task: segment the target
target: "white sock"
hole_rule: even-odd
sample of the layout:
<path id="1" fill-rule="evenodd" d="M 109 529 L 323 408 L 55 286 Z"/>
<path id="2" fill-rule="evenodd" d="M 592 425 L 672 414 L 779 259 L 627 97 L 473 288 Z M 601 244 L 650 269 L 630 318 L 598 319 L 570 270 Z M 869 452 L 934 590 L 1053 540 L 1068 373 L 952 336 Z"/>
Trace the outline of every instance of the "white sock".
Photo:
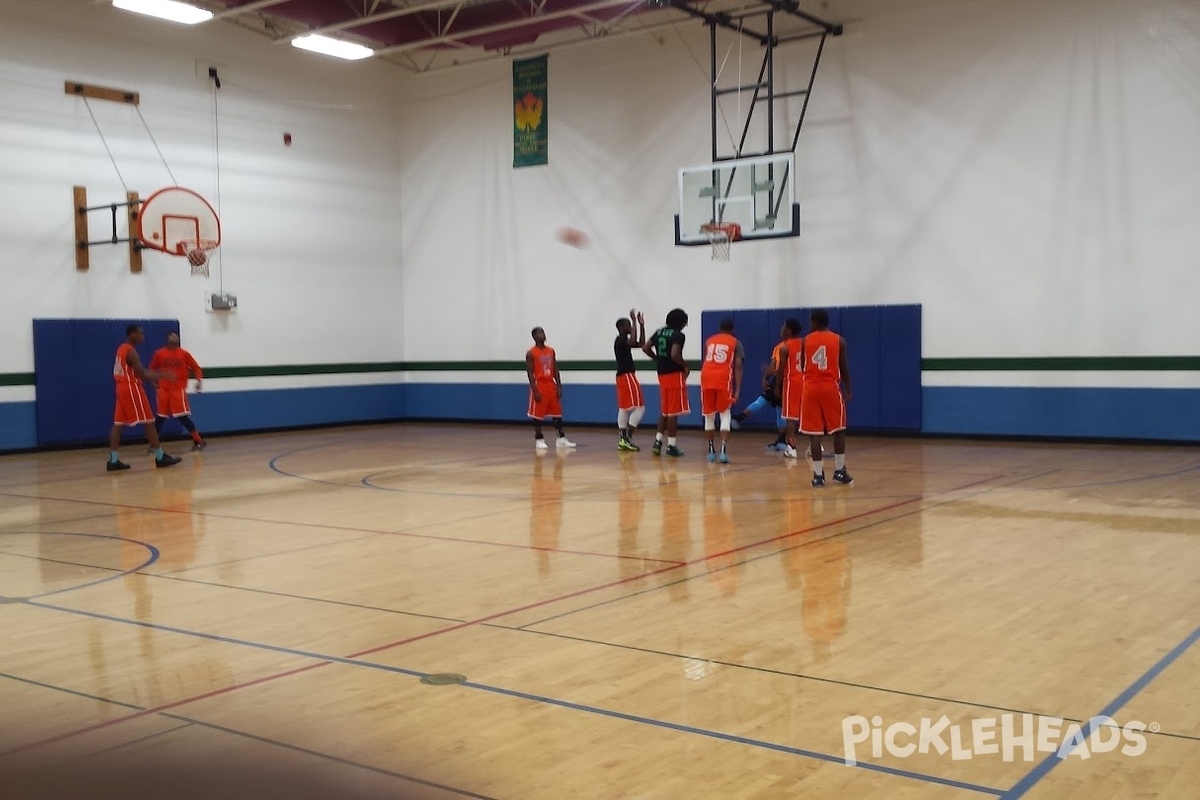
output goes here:
<path id="1" fill-rule="evenodd" d="M 835 454 L 835 469 L 840 471 L 844 469 L 845 465 L 845 454 Z"/>
<path id="2" fill-rule="evenodd" d="M 727 410 L 720 412 L 720 418 L 721 430 L 726 431 L 731 431 L 732 411 L 728 409 Z"/>
<path id="3" fill-rule="evenodd" d="M 814 475 L 824 476 L 823 464 L 823 460 L 814 460 L 812 463 L 813 467 Z"/>
<path id="4" fill-rule="evenodd" d="M 660 431 L 656 432 L 655 439 L 656 443 L 661 443 L 665 435 Z"/>
<path id="5" fill-rule="evenodd" d="M 636 429 L 640 423 L 645 411 L 645 406 L 640 406 L 631 410 L 629 421 L 629 427 L 632 429 Z"/>
<path id="6" fill-rule="evenodd" d="M 626 409 L 621 409 L 618 413 L 618 429 L 623 432 L 628 428 L 630 416 L 630 411 Z"/>
<path id="7" fill-rule="evenodd" d="M 674 447 L 676 444 L 676 437 L 667 437 L 667 443 L 669 447 Z"/>

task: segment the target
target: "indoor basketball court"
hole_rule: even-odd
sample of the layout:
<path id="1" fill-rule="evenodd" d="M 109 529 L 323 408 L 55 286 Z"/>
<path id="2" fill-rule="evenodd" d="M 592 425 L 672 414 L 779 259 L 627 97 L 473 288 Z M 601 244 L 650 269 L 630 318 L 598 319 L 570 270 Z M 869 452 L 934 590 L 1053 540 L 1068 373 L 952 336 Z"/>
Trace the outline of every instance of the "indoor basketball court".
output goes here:
<path id="1" fill-rule="evenodd" d="M 881 0 L 541 3 L 258 0 L 75 2 L 52 8 L 0 0 L 0 82 L 12 99 L 0 113 L 13 201 L 0 237 L 6 281 L 0 373 L 0 795 L 40 800 L 93 797 L 624 799 L 1193 797 L 1200 775 L 1200 453 L 1200 344 L 1184 302 L 1200 240 L 1177 211 L 1200 197 L 1200 115 L 1188 97 L 1200 59 L 1200 16 L 1186 1 L 918 4 L 903 10 Z M 819 333 L 822 311 L 847 359 L 834 384 L 848 428 L 842 454 L 827 415 L 817 452 L 803 423 L 788 444 L 774 348 Z M 729 463 L 707 450 L 700 378 L 708 340 L 730 326 L 745 354 L 731 406 L 712 416 Z M 535 440 L 531 334 L 542 328 L 561 374 L 563 442 L 551 416 Z M 655 374 L 684 310 L 685 406 L 674 435 L 653 446 L 666 396 Z M 616 321 L 630 321 L 642 405 L 618 412 Z M 121 418 L 121 392 L 139 384 L 149 411 Z"/>

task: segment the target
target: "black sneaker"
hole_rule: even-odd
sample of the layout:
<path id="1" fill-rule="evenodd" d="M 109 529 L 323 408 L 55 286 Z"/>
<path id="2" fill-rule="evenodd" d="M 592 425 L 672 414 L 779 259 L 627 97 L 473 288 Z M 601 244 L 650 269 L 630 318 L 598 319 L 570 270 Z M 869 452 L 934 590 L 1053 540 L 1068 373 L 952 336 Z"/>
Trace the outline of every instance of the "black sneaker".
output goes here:
<path id="1" fill-rule="evenodd" d="M 853 479 L 844 468 L 834 472 L 833 479 L 837 482 L 848 485 L 853 483 Z"/>
<path id="2" fill-rule="evenodd" d="M 197 452 L 202 450 L 207 447 L 207 443 L 202 440 L 202 441 L 194 443 L 191 448 L 191 452 Z"/>
<path id="3" fill-rule="evenodd" d="M 825 479 L 823 474 L 814 474 L 811 483 L 812 487 L 821 488 L 825 486 Z"/>
<path id="4" fill-rule="evenodd" d="M 156 460 L 156 466 L 159 468 L 169 467 L 179 463 L 182 459 L 181 458 L 172 456 L 168 454 L 164 453 L 162 457 Z"/>
<path id="5" fill-rule="evenodd" d="M 120 461 L 113 461 L 109 460 L 106 468 L 108 472 L 126 470 L 130 469 L 130 465 Z"/>

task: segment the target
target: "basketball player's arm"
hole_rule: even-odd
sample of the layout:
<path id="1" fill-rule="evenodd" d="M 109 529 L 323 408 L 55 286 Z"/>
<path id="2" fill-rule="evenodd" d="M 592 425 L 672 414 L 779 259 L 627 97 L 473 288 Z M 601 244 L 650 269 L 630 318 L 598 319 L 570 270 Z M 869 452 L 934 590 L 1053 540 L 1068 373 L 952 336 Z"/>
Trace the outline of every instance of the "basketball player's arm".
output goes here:
<path id="1" fill-rule="evenodd" d="M 140 379 L 147 382 L 155 383 L 160 379 L 160 375 L 155 372 L 148 372 L 142 365 L 139 354 L 132 347 L 128 352 L 126 358 L 126 362 L 132 372 Z"/>
<path id="2" fill-rule="evenodd" d="M 847 349 L 845 339 L 840 336 L 839 359 L 839 369 L 844 398 L 849 402 L 852 398 L 852 386 L 851 377 L 848 364 Z"/>
<path id="3" fill-rule="evenodd" d="M 779 349 L 777 358 L 775 362 L 775 374 L 777 391 L 782 394 L 785 377 L 785 371 L 786 365 L 790 356 L 786 344 Z"/>
<path id="4" fill-rule="evenodd" d="M 554 359 L 554 379 L 556 387 L 556 395 L 560 400 L 562 397 L 562 386 L 561 377 L 557 362 L 556 356 Z"/>
<path id="5" fill-rule="evenodd" d="M 682 367 L 685 378 L 690 372 L 690 368 L 686 361 L 682 356 L 682 344 L 678 342 L 671 343 L 670 356 L 674 363 Z"/>
<path id="6" fill-rule="evenodd" d="M 733 389 L 732 398 L 733 402 L 737 402 L 743 377 L 744 353 L 744 349 L 739 341 L 735 351 L 735 358 L 733 372 Z"/>
<path id="7" fill-rule="evenodd" d="M 203 377 L 203 373 L 199 364 L 189 352 L 185 351 L 185 360 L 188 367 L 196 380 L 196 392 L 201 391 Z"/>
<path id="8" fill-rule="evenodd" d="M 640 347 L 644 347 L 646 340 L 646 334 L 645 330 L 644 317 L 642 313 L 638 312 L 636 315 L 637 333 L 637 341 L 635 346 Z"/>
<path id="9" fill-rule="evenodd" d="M 526 368 L 528 381 L 535 401 L 541 402 L 541 395 L 537 388 L 534 376 L 534 364 L 533 357 L 531 352 L 527 352 L 526 357 Z"/>

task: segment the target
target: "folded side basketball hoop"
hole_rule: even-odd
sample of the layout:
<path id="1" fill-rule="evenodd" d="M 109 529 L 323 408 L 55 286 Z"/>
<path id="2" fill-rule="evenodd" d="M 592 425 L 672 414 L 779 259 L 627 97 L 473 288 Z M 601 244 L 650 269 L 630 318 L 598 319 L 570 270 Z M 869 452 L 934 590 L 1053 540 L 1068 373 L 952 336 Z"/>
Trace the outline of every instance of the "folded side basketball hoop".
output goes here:
<path id="1" fill-rule="evenodd" d="M 192 190 L 177 186 L 162 189 L 154 193 L 143 202 L 138 212 L 138 239 L 144 247 L 166 253 L 173 256 L 188 257 L 193 273 L 207 275 L 207 253 L 219 246 L 221 239 L 220 221 L 216 212 L 204 197 Z"/>

